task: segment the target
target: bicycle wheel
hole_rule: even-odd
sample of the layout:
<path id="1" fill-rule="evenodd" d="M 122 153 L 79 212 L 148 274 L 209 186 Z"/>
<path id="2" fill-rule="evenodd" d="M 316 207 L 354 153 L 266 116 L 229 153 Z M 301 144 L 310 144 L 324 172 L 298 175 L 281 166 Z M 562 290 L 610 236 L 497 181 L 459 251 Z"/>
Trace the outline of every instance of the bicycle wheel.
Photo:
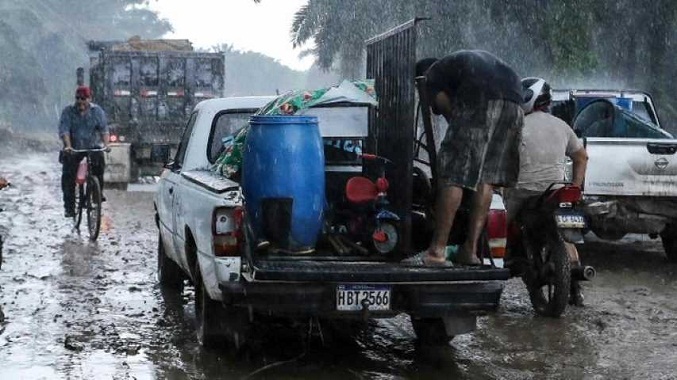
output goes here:
<path id="1" fill-rule="evenodd" d="M 93 176 L 89 176 L 87 182 L 86 199 L 87 209 L 87 222 L 89 234 L 89 239 L 94 242 L 98 237 L 100 229 L 101 219 L 101 190 L 99 182 L 97 178 Z"/>
<path id="2" fill-rule="evenodd" d="M 82 212 L 85 207 L 85 196 L 84 198 L 85 190 L 84 185 L 76 185 L 75 194 L 75 200 L 74 229 L 79 232 L 79 229 L 82 218 Z"/>

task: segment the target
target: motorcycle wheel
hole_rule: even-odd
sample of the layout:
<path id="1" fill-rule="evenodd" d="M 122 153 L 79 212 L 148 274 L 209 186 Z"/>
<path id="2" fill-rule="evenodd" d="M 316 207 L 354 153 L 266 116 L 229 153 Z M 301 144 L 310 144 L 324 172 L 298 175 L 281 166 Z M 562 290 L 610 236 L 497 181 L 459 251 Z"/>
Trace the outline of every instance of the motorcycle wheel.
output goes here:
<path id="1" fill-rule="evenodd" d="M 398 246 L 400 240 L 398 223 L 391 221 L 385 221 L 380 223 L 380 224 L 374 232 L 381 231 L 387 237 L 386 241 L 382 242 L 375 241 L 372 237 L 372 242 L 376 250 L 381 254 L 388 254 L 396 250 Z"/>
<path id="2" fill-rule="evenodd" d="M 571 276 L 570 261 L 563 240 L 559 236 L 555 239 L 550 239 L 545 245 L 534 250 L 531 256 L 533 262 L 523 279 L 527 287 L 532 305 L 537 314 L 550 317 L 559 317 L 565 312 L 569 299 Z"/>

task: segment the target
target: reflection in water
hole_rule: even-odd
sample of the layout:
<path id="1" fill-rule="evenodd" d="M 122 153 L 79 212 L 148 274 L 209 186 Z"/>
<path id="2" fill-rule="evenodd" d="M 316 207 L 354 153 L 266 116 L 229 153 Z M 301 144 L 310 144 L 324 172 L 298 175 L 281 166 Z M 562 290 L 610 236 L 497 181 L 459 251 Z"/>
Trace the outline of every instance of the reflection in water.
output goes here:
<path id="1" fill-rule="evenodd" d="M 61 266 L 65 277 L 63 282 L 67 285 L 72 284 L 71 277 L 82 277 L 91 275 L 94 265 L 93 261 L 101 252 L 96 242 L 91 242 L 78 238 L 71 238 L 65 240 L 59 249 L 57 254 L 61 256 Z"/>
<path id="2" fill-rule="evenodd" d="M 318 379 L 409 378 L 444 379 L 462 377 L 464 372 L 456 362 L 456 350 L 451 347 L 426 348 L 418 346 L 406 316 L 355 325 L 322 321 L 306 322 L 279 320 L 255 321 L 253 329 L 256 333 L 249 344 L 238 353 L 226 348 L 211 350 L 202 349 L 197 342 L 195 335 L 195 317 L 190 287 L 182 294 L 160 291 L 163 300 L 161 325 L 168 327 L 173 326 L 169 340 L 177 346 L 179 358 L 176 363 L 169 362 L 166 357 L 150 357 L 156 364 L 158 378 L 176 379 L 195 376 L 207 379 L 262 379 L 269 378 Z M 175 368 L 177 363 L 182 363 L 182 371 Z"/>

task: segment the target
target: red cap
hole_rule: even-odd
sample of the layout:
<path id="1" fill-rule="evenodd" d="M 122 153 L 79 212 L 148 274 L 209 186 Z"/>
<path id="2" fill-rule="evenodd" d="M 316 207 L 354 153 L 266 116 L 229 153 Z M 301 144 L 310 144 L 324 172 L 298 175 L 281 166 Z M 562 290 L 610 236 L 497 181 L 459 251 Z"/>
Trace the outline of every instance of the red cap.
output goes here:
<path id="1" fill-rule="evenodd" d="M 76 90 L 76 97 L 80 97 L 91 98 L 91 90 L 89 87 L 85 86 L 79 86 Z"/>

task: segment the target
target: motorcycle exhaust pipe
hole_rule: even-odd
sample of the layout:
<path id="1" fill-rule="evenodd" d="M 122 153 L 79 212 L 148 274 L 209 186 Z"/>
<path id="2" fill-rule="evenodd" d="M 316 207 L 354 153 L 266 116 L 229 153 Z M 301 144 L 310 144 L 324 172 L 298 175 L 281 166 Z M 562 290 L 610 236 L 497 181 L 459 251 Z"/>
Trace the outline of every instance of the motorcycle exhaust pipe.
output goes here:
<path id="1" fill-rule="evenodd" d="M 572 279 L 579 281 L 590 281 L 596 277 L 596 270 L 591 266 L 580 266 L 571 269 L 571 275 Z"/>

